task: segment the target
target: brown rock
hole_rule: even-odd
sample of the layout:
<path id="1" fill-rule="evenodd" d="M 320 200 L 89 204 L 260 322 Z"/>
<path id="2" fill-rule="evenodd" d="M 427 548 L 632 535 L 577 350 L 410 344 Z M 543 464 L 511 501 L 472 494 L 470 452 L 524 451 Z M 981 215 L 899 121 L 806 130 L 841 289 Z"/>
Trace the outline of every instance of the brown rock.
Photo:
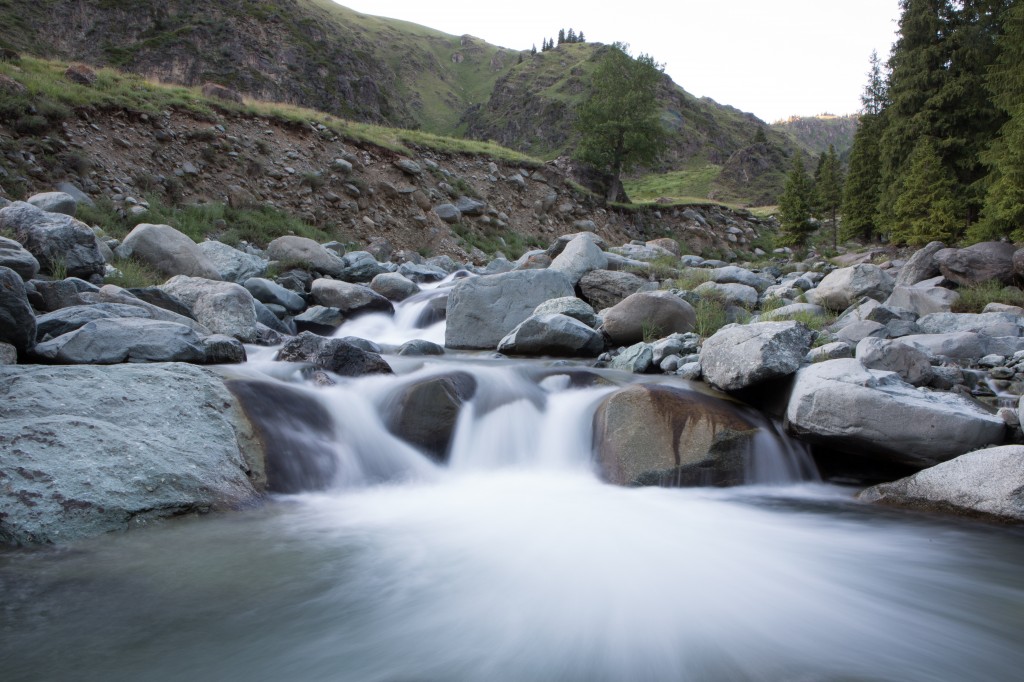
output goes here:
<path id="1" fill-rule="evenodd" d="M 655 335 L 658 339 L 674 333 L 685 333 L 693 330 L 696 323 L 696 313 L 691 305 L 677 296 L 668 292 L 658 291 L 633 293 L 604 313 L 603 329 L 614 345 L 631 345 L 644 340 L 645 335 Z"/>
<path id="2" fill-rule="evenodd" d="M 94 84 L 97 79 L 97 75 L 93 69 L 83 64 L 71 64 L 64 73 L 65 78 L 75 83 L 86 86 L 90 86 Z"/>
<path id="3" fill-rule="evenodd" d="M 1008 285 L 1012 282 L 1014 271 L 1013 259 L 1015 250 L 1012 244 L 1001 242 L 982 242 L 963 249 L 943 249 L 937 252 L 934 257 L 943 276 L 962 286 L 968 286 L 994 280 Z"/>
<path id="4" fill-rule="evenodd" d="M 229 101 L 241 104 L 243 101 L 242 95 L 236 91 L 224 86 L 210 82 L 202 84 L 202 92 L 204 96 L 225 101 Z"/>

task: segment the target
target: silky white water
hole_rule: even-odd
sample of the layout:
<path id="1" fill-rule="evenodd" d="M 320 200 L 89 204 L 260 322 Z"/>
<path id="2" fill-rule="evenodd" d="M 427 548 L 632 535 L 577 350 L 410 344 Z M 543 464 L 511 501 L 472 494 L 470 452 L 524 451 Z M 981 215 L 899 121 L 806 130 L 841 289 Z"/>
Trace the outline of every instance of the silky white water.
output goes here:
<path id="1" fill-rule="evenodd" d="M 5 680 L 230 680 L 459 681 L 741 680 L 847 681 L 1018 680 L 1024 665 L 1024 535 L 1019 530 L 940 520 L 855 503 L 850 490 L 812 482 L 805 451 L 765 429 L 751 458 L 752 479 L 772 484 L 726 489 L 621 488 L 601 483 L 592 464 L 592 413 L 602 398 L 631 376 L 604 375 L 608 381 L 574 382 L 572 367 L 427 358 L 396 362 L 403 375 L 349 380 L 330 388 L 297 387 L 325 408 L 339 433 L 334 442 L 310 439 L 339 463 L 324 491 L 277 496 L 263 508 L 214 517 L 177 521 L 53 550 L 0 552 L 0 677 Z M 455 370 L 473 375 L 478 393 L 459 415 L 448 464 L 438 464 L 388 432 L 383 415 L 398 386 Z M 298 369 L 256 355 L 240 372 L 296 387 Z"/>

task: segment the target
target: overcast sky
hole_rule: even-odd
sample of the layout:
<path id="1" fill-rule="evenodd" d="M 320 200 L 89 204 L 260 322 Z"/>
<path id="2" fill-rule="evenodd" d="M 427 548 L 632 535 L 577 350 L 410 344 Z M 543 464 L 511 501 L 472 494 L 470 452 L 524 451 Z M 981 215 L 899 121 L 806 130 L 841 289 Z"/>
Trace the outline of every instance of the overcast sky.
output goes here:
<path id="1" fill-rule="evenodd" d="M 399 18 L 456 35 L 470 34 L 497 45 L 514 49 L 540 48 L 543 37 L 555 37 L 559 28 L 582 30 L 589 42 L 627 42 L 633 54 L 645 52 L 666 65 L 666 72 L 687 91 L 751 112 L 769 123 L 792 115 L 844 114 L 857 112 L 872 48 L 885 60 L 894 41 L 899 0 L 675 0 L 668 2 L 517 0 L 502 2 L 439 0 L 342 0 L 338 3 L 365 14 Z"/>

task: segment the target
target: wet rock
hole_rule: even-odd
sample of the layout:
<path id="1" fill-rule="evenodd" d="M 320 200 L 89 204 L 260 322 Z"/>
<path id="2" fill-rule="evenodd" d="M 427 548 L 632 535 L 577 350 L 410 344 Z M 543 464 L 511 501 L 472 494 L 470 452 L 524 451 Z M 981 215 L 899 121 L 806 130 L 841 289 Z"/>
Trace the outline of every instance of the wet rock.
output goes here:
<path id="1" fill-rule="evenodd" d="M 404 343 L 397 349 L 397 355 L 402 356 L 431 356 L 444 355 L 445 351 L 444 347 L 438 344 L 422 339 L 414 339 Z"/>
<path id="2" fill-rule="evenodd" d="M 300 312 L 306 308 L 305 300 L 296 293 L 270 280 L 259 277 L 252 277 L 244 281 L 243 285 L 255 299 L 266 305 L 274 304 L 283 307 L 288 313 L 293 314 Z"/>
<path id="3" fill-rule="evenodd" d="M 316 305 L 310 307 L 302 313 L 292 318 L 299 332 L 309 331 L 319 335 L 330 336 L 345 321 L 345 314 L 337 308 Z"/>
<path id="4" fill-rule="evenodd" d="M 392 301 L 402 301 L 414 295 L 420 291 L 419 285 L 399 273 L 383 273 L 374 277 L 370 283 L 370 288 L 379 294 Z"/>
<path id="5" fill-rule="evenodd" d="M 276 356 L 275 360 L 293 362 L 307 362 L 316 367 L 322 368 L 343 376 L 362 376 L 368 374 L 389 374 L 393 373 L 389 365 L 376 353 L 365 351 L 342 339 L 328 339 L 309 332 L 302 332 L 296 337 L 286 342 Z"/>
<path id="6" fill-rule="evenodd" d="M 387 267 L 377 261 L 373 255 L 366 251 L 352 251 L 341 257 L 345 267 L 338 277 L 346 282 L 361 283 L 370 283 L 375 276 L 388 271 Z"/>
<path id="7" fill-rule="evenodd" d="M 419 380 L 403 386 L 385 400 L 382 409 L 386 426 L 391 433 L 420 448 L 437 461 L 446 461 L 454 435 L 457 419 L 464 404 L 474 396 L 477 388 L 476 381 L 470 374 L 463 372 L 453 372 L 449 374 Z"/>

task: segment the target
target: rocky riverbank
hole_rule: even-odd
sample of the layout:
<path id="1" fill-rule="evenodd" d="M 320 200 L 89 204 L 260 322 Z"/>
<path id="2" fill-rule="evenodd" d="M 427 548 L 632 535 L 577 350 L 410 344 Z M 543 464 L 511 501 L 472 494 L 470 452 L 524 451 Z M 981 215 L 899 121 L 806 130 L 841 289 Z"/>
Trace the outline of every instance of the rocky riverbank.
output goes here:
<path id="1" fill-rule="evenodd" d="M 886 482 L 862 494 L 865 500 L 1014 521 L 1024 520 L 1017 490 L 1024 484 L 1024 449 L 1018 398 L 1024 390 L 1024 309 L 993 302 L 978 313 L 951 312 L 960 295 L 987 281 L 1009 286 L 1024 276 L 1024 253 L 998 242 L 951 250 L 933 243 L 906 259 L 836 265 L 820 259 L 796 263 L 785 252 L 746 267 L 687 253 L 673 238 L 612 244 L 590 229 L 565 233 L 513 262 L 500 257 L 479 264 L 409 251 L 347 250 L 341 245 L 284 235 L 261 249 L 195 241 L 167 225 L 140 224 L 119 242 L 75 220 L 75 198 L 50 192 L 0 208 L 0 269 L 0 534 L 6 544 L 58 542 L 171 516 L 253 504 L 267 490 L 308 490 L 308 473 L 290 466 L 295 443 L 282 444 L 260 424 L 261 400 L 223 369 L 246 360 L 246 345 L 278 347 L 277 361 L 299 363 L 312 382 L 323 386 L 372 373 L 392 373 L 388 358 L 485 351 L 515 356 L 580 359 L 579 382 L 601 381 L 586 365 L 664 376 L 669 388 L 623 387 L 604 399 L 594 420 L 600 469 L 607 480 L 623 484 L 741 483 L 736 457 L 760 429 L 729 405 L 737 399 L 781 419 L 787 432 L 812 446 L 817 464 L 831 480 L 859 484 Z M 403 389 L 387 419 L 391 431 L 435 460 L 444 460 L 456 415 L 474 394 L 473 382 L 455 371 Z M 446 318 L 444 345 L 421 340 L 390 348 L 359 338 L 329 338 L 344 321 L 374 313 L 393 314 L 395 305 L 444 279 L 419 322 L 424 326 Z M 129 290 L 105 283 L 116 257 L 130 256 L 165 274 L 164 284 Z M 310 406 L 295 413 L 319 438 L 334 439 L 329 419 Z M 703 382 L 710 393 L 706 400 L 673 393 L 670 386 L 685 380 Z M 302 403 L 290 395 L 276 403 Z M 416 419 L 394 416 L 411 409 Z"/>

